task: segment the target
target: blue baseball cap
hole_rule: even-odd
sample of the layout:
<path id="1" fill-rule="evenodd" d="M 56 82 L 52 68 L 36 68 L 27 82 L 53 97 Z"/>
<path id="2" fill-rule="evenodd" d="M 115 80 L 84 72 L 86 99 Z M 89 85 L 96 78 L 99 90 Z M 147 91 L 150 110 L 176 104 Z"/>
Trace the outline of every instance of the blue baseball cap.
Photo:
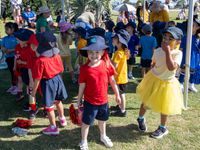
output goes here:
<path id="1" fill-rule="evenodd" d="M 182 30 L 176 27 L 170 27 L 166 29 L 163 33 L 170 33 L 173 37 L 175 40 L 181 40 L 183 36 L 183 34 Z"/>

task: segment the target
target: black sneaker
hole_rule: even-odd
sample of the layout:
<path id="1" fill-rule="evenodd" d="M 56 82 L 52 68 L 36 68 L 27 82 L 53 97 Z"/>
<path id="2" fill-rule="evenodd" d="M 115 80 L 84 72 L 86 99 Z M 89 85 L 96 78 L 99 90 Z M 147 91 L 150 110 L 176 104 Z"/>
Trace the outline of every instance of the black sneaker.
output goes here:
<path id="1" fill-rule="evenodd" d="M 145 123 L 145 119 L 143 118 L 144 119 L 139 119 L 138 117 L 137 121 L 138 123 L 138 127 L 139 131 L 144 132 L 148 131 L 147 130 L 147 127 Z"/>
<path id="2" fill-rule="evenodd" d="M 29 103 L 25 103 L 23 106 L 23 111 L 27 112 L 31 111 L 31 109 L 29 105 Z"/>
<path id="3" fill-rule="evenodd" d="M 168 128 L 164 128 L 159 126 L 158 129 L 153 132 L 150 136 L 150 137 L 154 138 L 159 139 L 168 134 L 170 132 L 166 129 Z"/>
<path id="4" fill-rule="evenodd" d="M 20 102 L 24 99 L 24 95 L 23 95 L 20 93 L 18 93 L 16 98 L 16 102 Z"/>
<path id="5" fill-rule="evenodd" d="M 120 110 L 120 109 L 119 105 L 115 105 L 117 106 L 111 106 L 110 109 L 111 111 L 116 110 Z"/>
<path id="6" fill-rule="evenodd" d="M 112 116 L 121 117 L 126 117 L 126 112 L 127 111 L 123 112 L 121 110 L 117 110 L 112 112 L 111 113 Z"/>
<path id="7" fill-rule="evenodd" d="M 29 119 L 31 119 L 32 120 L 36 118 L 36 114 L 38 113 L 38 109 L 35 111 L 31 110 L 30 112 Z"/>

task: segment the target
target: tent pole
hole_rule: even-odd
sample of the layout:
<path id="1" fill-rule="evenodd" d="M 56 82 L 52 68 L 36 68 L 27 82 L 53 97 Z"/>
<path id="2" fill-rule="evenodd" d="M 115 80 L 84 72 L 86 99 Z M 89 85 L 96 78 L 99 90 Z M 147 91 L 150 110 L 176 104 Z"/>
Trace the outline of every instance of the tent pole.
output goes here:
<path id="1" fill-rule="evenodd" d="M 188 18 L 187 33 L 187 42 L 186 53 L 186 57 L 185 74 L 184 91 L 184 106 L 186 110 L 188 107 L 188 89 L 189 85 L 190 71 L 190 67 L 191 51 L 192 39 L 192 35 L 193 19 L 193 14 L 194 4 L 194 0 L 190 0 L 189 3 L 189 12 L 188 16 L 189 20 Z"/>

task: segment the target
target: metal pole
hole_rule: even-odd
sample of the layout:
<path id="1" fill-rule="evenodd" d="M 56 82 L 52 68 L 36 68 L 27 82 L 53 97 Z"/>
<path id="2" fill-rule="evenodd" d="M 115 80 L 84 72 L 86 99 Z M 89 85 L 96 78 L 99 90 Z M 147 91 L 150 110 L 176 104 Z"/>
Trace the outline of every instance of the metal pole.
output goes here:
<path id="1" fill-rule="evenodd" d="M 146 11 L 145 6 L 145 0 L 143 0 L 143 21 L 145 24 L 145 9 Z"/>
<path id="2" fill-rule="evenodd" d="M 65 8 L 65 4 L 64 0 L 61 0 L 62 13 L 60 22 L 65 21 L 65 16 L 64 12 Z"/>
<path id="3" fill-rule="evenodd" d="M 194 0 L 190 0 L 189 3 L 189 10 L 188 19 L 189 17 L 188 21 L 187 34 L 187 40 L 186 55 L 185 73 L 184 91 L 184 106 L 186 110 L 188 106 L 188 92 L 190 72 L 190 67 L 191 51 L 192 39 L 192 35 L 193 19 L 193 14 L 194 4 Z"/>

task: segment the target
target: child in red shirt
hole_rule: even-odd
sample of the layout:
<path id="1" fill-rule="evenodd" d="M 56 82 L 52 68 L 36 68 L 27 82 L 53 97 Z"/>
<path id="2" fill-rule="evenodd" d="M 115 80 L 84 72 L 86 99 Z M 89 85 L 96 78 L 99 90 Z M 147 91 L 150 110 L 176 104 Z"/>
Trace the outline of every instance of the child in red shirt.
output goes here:
<path id="1" fill-rule="evenodd" d="M 17 100 L 15 101 L 20 101 L 22 100 L 24 96 L 23 97 L 22 91 L 23 83 L 25 83 L 27 87 L 27 93 L 29 96 L 28 110 L 30 110 L 30 114 L 29 118 L 32 119 L 34 119 L 37 111 L 36 108 L 36 104 L 34 100 L 30 97 L 30 93 L 32 89 L 33 83 L 31 67 L 32 63 L 32 57 L 34 57 L 34 52 L 31 50 L 30 45 L 28 42 L 28 41 L 30 37 L 33 33 L 32 31 L 25 29 L 21 29 L 14 33 L 14 34 L 17 39 L 19 42 L 15 49 L 15 61 L 14 70 L 15 70 L 18 77 L 18 91 Z"/>
<path id="2" fill-rule="evenodd" d="M 80 69 L 79 84 L 78 102 L 78 106 L 80 106 L 81 100 L 84 94 L 84 106 L 82 122 L 81 131 L 82 136 L 82 140 L 80 144 L 80 149 L 88 149 L 87 138 L 89 130 L 90 125 L 93 123 L 95 118 L 97 118 L 100 131 L 100 140 L 108 147 L 112 147 L 113 145 L 112 141 L 106 135 L 106 122 L 109 116 L 108 99 L 108 82 L 111 84 L 112 88 L 115 93 L 117 103 L 121 103 L 121 100 L 117 86 L 114 79 L 114 70 L 109 60 L 105 60 L 103 54 L 105 49 L 109 47 L 105 45 L 105 39 L 100 36 L 93 36 L 88 39 L 88 46 L 80 50 L 81 55 L 87 57 L 89 61 L 84 65 L 82 65 Z"/>
<path id="3" fill-rule="evenodd" d="M 66 120 L 64 115 L 64 111 L 62 101 L 63 100 L 67 98 L 67 93 L 64 84 L 60 75 L 61 72 L 63 72 L 63 66 L 62 61 L 60 55 L 58 55 L 58 52 L 56 46 L 56 37 L 52 34 L 54 33 L 48 32 L 46 32 L 48 31 L 36 34 L 37 39 L 39 43 L 38 47 L 37 48 L 37 52 L 40 56 L 36 59 L 33 70 L 33 74 L 34 84 L 32 94 L 31 94 L 34 98 L 36 93 L 39 83 L 41 83 L 42 95 L 43 95 L 42 102 L 47 112 L 50 124 L 48 127 L 43 130 L 43 134 L 52 135 L 58 135 L 59 131 L 56 125 L 54 109 L 54 104 L 56 105 L 58 112 L 59 116 L 59 120 L 62 127 L 67 125 Z"/>

